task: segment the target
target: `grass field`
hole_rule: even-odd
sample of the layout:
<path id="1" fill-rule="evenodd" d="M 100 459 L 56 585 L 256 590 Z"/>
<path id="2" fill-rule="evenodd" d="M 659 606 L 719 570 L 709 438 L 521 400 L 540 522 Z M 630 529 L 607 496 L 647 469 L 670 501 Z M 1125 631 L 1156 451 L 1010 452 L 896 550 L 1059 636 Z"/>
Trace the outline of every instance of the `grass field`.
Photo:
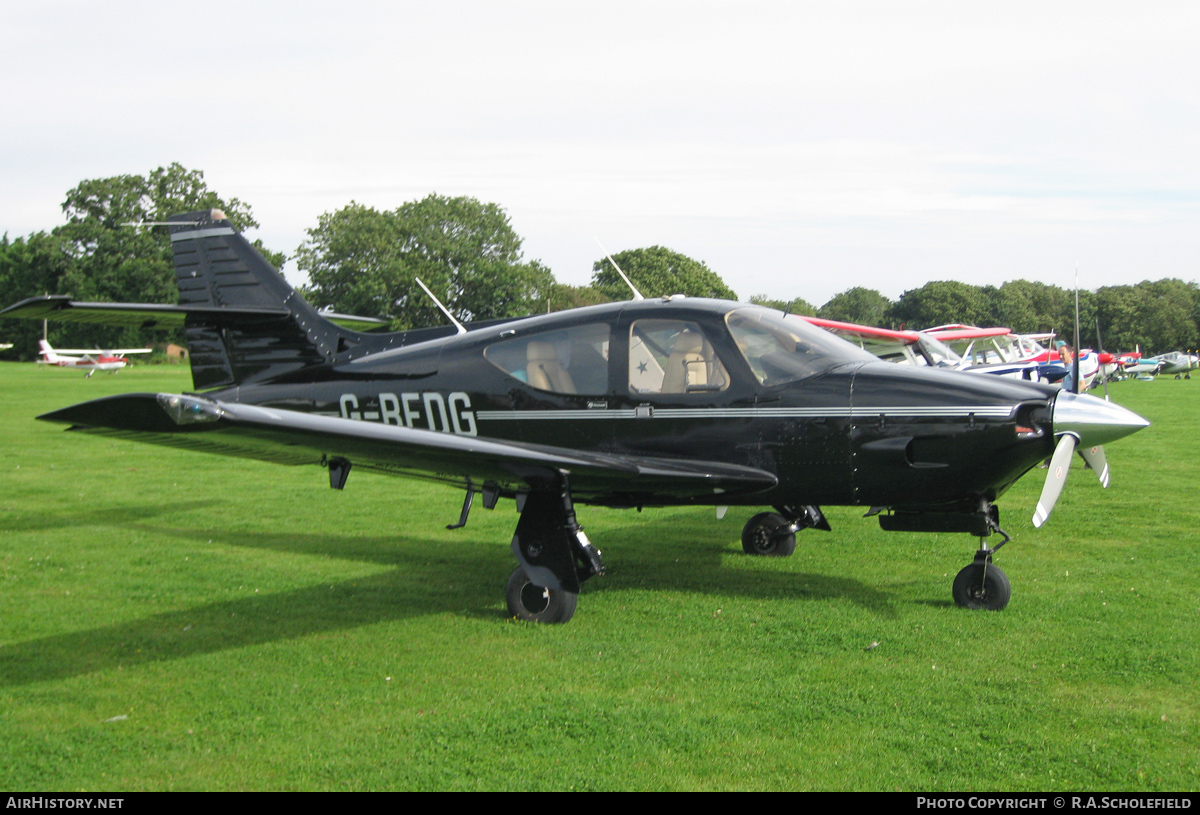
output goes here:
<path id="1" fill-rule="evenodd" d="M 1113 399 L 1152 420 L 1153 427 L 1108 448 L 1113 486 L 1105 492 L 1079 460 L 1050 523 L 1036 531 L 1029 521 L 1043 475 L 1036 470 L 1001 500 L 1002 523 L 1014 538 L 996 559 L 1013 582 L 1013 600 L 1004 613 L 968 612 L 952 605 L 949 583 L 976 548 L 968 536 L 884 533 L 858 509 L 827 508 L 834 532 L 805 531 L 788 560 L 742 556 L 738 533 L 753 510 L 733 510 L 719 523 L 708 510 L 579 511 L 590 537 L 604 552 L 611 573 L 586 585 L 572 623 L 543 627 L 507 619 L 502 590 L 515 561 L 507 547 L 517 518 L 512 501 L 474 511 L 467 528 L 449 532 L 463 496 L 446 488 L 358 473 L 337 493 L 319 468 L 287 468 L 70 434 L 32 418 L 41 412 L 109 393 L 189 389 L 187 368 L 141 367 L 86 380 L 74 373 L 2 362 L 0 377 L 0 788 L 11 790 L 580 789 L 1194 790 L 1200 787 L 1200 571 L 1194 492 L 1200 480 L 1200 381 L 1128 382 L 1112 388 Z"/>

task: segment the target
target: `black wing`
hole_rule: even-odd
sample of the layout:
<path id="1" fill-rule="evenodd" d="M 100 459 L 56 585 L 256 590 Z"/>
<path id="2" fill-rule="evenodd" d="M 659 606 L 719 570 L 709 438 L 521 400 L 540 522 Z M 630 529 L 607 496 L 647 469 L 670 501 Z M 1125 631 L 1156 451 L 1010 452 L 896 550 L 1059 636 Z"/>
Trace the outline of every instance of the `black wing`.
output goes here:
<path id="1" fill-rule="evenodd" d="M 561 470 L 569 473 L 573 495 L 581 501 L 620 505 L 668 503 L 724 504 L 730 496 L 764 491 L 776 485 L 776 476 L 761 469 L 723 463 L 608 454 L 474 437 L 180 395 L 139 393 L 97 399 L 42 415 L 40 419 L 72 425 L 71 430 L 284 464 L 328 464 L 335 459 L 346 459 L 356 467 L 392 474 L 414 476 L 464 487 L 492 484 L 507 496 L 526 491 L 530 482 Z"/>

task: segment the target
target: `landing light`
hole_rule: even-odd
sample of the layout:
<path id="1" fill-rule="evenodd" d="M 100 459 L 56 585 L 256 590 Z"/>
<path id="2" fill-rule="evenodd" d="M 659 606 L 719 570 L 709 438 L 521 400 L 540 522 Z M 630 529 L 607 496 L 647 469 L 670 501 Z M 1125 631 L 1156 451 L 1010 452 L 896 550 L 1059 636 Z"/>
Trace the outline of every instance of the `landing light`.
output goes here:
<path id="1" fill-rule="evenodd" d="M 223 411 L 211 401 L 174 394 L 158 393 L 157 400 L 164 410 L 176 425 L 187 425 L 214 422 L 221 418 Z"/>

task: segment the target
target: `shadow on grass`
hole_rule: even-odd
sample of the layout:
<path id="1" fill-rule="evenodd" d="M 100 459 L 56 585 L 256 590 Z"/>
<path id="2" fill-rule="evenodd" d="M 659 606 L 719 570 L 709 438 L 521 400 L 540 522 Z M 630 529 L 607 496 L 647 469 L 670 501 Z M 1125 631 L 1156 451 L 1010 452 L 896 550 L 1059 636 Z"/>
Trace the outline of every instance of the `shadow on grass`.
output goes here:
<path id="1" fill-rule="evenodd" d="M 730 546 L 728 530 L 720 530 L 705 521 L 697 523 L 692 516 L 666 517 L 651 525 L 661 533 L 670 530 L 670 535 L 651 544 L 639 539 L 648 532 L 646 524 L 608 529 L 605 535 L 616 542 L 633 539 L 638 542 L 610 550 L 610 575 L 596 584 L 595 588 L 673 590 L 764 600 L 799 598 L 819 600 L 846 599 L 874 613 L 890 617 L 897 614 L 890 595 L 861 581 L 841 575 L 796 571 L 789 561 L 748 556 L 741 552 L 740 544 Z M 808 539 L 797 548 L 811 542 L 821 543 L 806 533 Z M 732 567 L 725 562 L 731 558 L 739 565 Z M 853 568 L 849 561 L 845 569 Z"/>
<path id="2" fill-rule="evenodd" d="M 89 526 L 125 526 L 131 523 L 219 505 L 218 500 L 205 500 L 172 503 L 158 506 L 143 505 L 107 506 L 102 508 L 72 511 L 47 510 L 0 510 L 0 530 L 8 532 L 30 532 Z"/>
<path id="3" fill-rule="evenodd" d="M 474 571 L 482 576 L 494 571 L 497 583 L 502 586 L 498 553 L 484 553 L 473 547 L 461 557 L 432 560 L 426 556 L 409 558 L 412 568 L 266 595 L 257 595 L 149 616 L 144 619 L 57 635 L 0 647 L 0 686 L 18 685 L 250 646 L 417 616 L 449 612 L 496 619 L 501 613 L 493 607 L 498 595 L 481 592 L 469 582 L 474 575 L 463 573 L 467 560 L 480 564 Z"/>
<path id="4" fill-rule="evenodd" d="M 0 686 L 20 685 L 261 644 L 414 617 L 447 613 L 496 621 L 507 616 L 502 606 L 503 585 L 514 563 L 507 547 L 467 540 L 454 541 L 397 537 L 348 537 L 312 534 L 232 533 L 135 523 L 136 528 L 167 536 L 307 555 L 359 560 L 395 568 L 384 573 L 284 592 L 213 603 L 124 623 L 57 635 L 0 647 Z M 896 615 L 889 596 L 856 580 L 829 575 L 726 567 L 721 560 L 735 552 L 710 532 L 707 538 L 667 518 L 661 528 L 685 533 L 677 539 L 651 545 L 639 544 L 622 547 L 615 574 L 585 584 L 585 594 L 631 590 L 666 590 L 770 600 L 844 598 L 884 616 Z M 111 522 L 125 525 L 161 514 L 147 507 L 82 513 L 91 524 L 111 515 Z M 609 527 L 605 535 L 620 541 L 645 536 L 646 523 L 626 528 Z"/>
<path id="5" fill-rule="evenodd" d="M 725 538 L 729 532 L 695 520 L 695 513 L 605 529 L 604 539 L 628 543 L 608 552 L 609 575 L 586 584 L 583 592 L 643 589 L 718 594 L 766 600 L 799 597 L 822 599 L 845 598 L 877 614 L 896 615 L 889 595 L 852 578 L 814 573 L 780 572 L 766 569 L 772 564 L 764 559 L 764 569 L 726 567 L 725 557 L 749 557 L 729 548 Z M 386 566 L 408 565 L 420 569 L 431 565 L 429 560 L 450 556 L 462 564 L 456 580 L 464 582 L 464 575 L 491 572 L 495 560 L 515 569 L 508 550 L 455 532 L 457 540 L 423 541 L 418 543 L 392 537 L 354 538 L 257 532 L 245 537 L 221 536 L 222 543 L 306 555 L 358 560 Z M 217 533 L 192 529 L 148 527 L 158 533 L 205 542 Z M 503 584 L 486 582 L 478 587 L 485 597 L 499 598 L 503 591 Z M 647 532 L 660 536 L 657 543 L 645 543 Z M 475 554 L 463 556 L 464 548 Z"/>

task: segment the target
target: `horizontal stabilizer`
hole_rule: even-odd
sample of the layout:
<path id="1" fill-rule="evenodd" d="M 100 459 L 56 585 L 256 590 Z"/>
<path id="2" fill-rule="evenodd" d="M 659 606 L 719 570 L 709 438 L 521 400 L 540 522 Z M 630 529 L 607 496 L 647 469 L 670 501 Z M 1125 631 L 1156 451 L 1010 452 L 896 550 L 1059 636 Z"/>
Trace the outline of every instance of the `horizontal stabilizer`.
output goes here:
<path id="1" fill-rule="evenodd" d="M 287 308 L 250 308 L 128 303 L 98 303 L 74 301 L 64 294 L 29 298 L 0 311 L 0 317 L 5 317 L 145 328 L 175 329 L 198 323 L 220 327 L 282 321 L 291 316 Z"/>
<path id="2" fill-rule="evenodd" d="M 283 308 L 216 307 L 193 305 L 186 306 L 159 304 L 81 302 L 64 295 L 54 295 L 29 298 L 0 311 L 0 317 L 4 317 L 149 328 L 175 329 L 188 324 L 206 324 L 220 327 L 279 321 L 291 316 L 290 310 Z M 323 311 L 318 315 L 335 324 L 355 331 L 372 331 L 388 325 L 387 320 Z M 67 349 L 55 349 L 63 352 L 78 353 Z"/>

